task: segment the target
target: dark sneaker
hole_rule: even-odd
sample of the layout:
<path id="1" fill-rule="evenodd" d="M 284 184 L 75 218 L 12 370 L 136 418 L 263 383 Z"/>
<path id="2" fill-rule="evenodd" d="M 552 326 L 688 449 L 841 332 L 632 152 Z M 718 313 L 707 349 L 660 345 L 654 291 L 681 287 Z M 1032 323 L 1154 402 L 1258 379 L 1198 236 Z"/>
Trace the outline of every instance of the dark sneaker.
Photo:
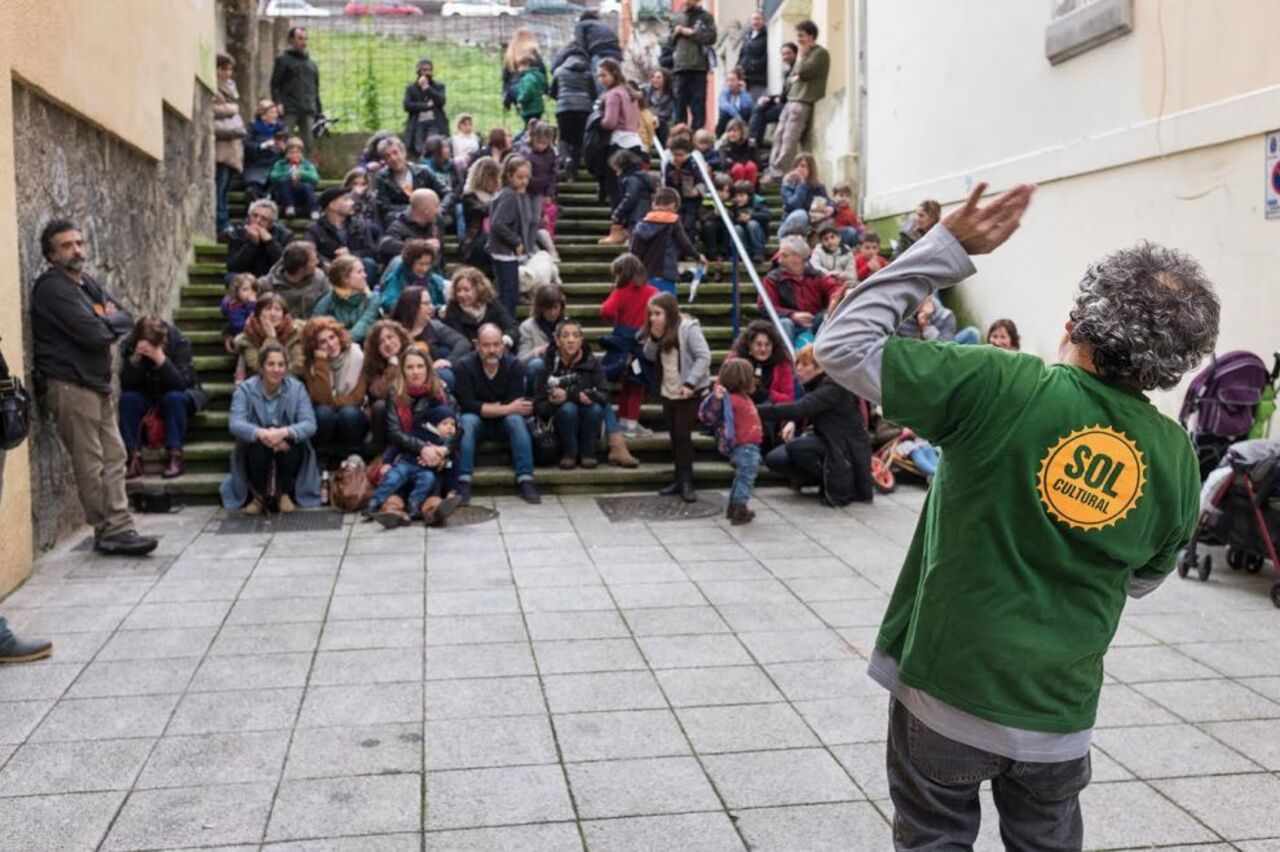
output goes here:
<path id="1" fill-rule="evenodd" d="M 20 663 L 34 661 L 47 657 L 52 654 L 53 646 L 52 642 L 47 640 L 33 640 L 25 641 L 10 633 L 9 638 L 0 644 L 0 664 Z"/>
<path id="2" fill-rule="evenodd" d="M 434 521 L 433 525 L 440 526 L 447 526 L 447 520 L 457 509 L 461 505 L 459 495 L 453 494 L 444 499 L 436 509 Z"/>
<path id="3" fill-rule="evenodd" d="M 141 536 L 134 530 L 128 530 L 98 539 L 93 548 L 98 552 L 107 555 L 134 556 L 140 556 L 148 554 L 155 550 L 159 542 L 158 538 Z"/>
<path id="4" fill-rule="evenodd" d="M 459 481 L 457 490 L 458 504 L 462 506 L 466 506 L 470 504 L 472 493 L 472 483 L 469 481 Z"/>
<path id="5" fill-rule="evenodd" d="M 535 483 L 531 480 L 526 480 L 518 483 L 518 496 L 525 502 L 531 504 L 540 504 L 542 500 Z"/>

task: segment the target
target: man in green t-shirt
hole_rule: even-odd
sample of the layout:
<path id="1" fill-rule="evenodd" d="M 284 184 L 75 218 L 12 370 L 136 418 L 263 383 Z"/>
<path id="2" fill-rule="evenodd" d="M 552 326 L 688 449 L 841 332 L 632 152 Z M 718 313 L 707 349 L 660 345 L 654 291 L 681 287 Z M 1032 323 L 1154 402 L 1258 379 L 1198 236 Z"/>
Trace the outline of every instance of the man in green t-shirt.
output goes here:
<path id="1" fill-rule="evenodd" d="M 1020 185 L 980 208 L 982 186 L 896 261 L 864 282 L 831 313 L 814 344 L 817 360 L 835 381 L 882 406 L 887 419 L 910 427 L 942 449 L 941 461 L 876 641 L 868 673 L 892 693 L 887 758 L 898 849 L 971 848 L 979 830 L 979 784 L 990 779 L 1005 843 L 1013 848 L 1080 849 L 1083 829 L 1077 796 L 1090 779 L 1089 746 L 1103 674 L 1103 660 L 1126 602 L 1158 586 L 1196 529 L 1199 486 L 1197 459 L 1184 432 L 1149 403 L 1143 391 L 1171 388 L 1213 348 L 1218 331 L 1219 304 L 1198 263 L 1179 252 L 1144 243 L 1104 256 L 1086 271 L 1066 324 L 1057 364 L 992 347 L 955 345 L 897 337 L 893 332 L 933 290 L 954 285 L 975 272 L 968 256 L 993 251 L 1016 230 L 1035 187 Z"/>

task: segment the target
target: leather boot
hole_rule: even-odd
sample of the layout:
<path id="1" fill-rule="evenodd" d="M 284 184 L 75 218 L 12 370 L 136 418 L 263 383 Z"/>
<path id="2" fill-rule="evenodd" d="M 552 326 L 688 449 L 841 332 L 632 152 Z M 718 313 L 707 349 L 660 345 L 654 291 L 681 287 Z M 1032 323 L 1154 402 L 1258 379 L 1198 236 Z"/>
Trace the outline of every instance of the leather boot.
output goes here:
<path id="1" fill-rule="evenodd" d="M 674 481 L 658 491 L 659 496 L 674 496 L 681 495 L 685 484 L 683 474 L 678 473 Z"/>
<path id="2" fill-rule="evenodd" d="M 437 513 L 443 501 L 439 496 L 430 496 L 422 504 L 419 511 L 423 521 L 427 526 L 432 526 L 436 524 L 437 520 Z"/>
<path id="3" fill-rule="evenodd" d="M 126 474 L 126 480 L 131 480 L 141 477 L 144 473 L 142 453 L 140 449 L 129 450 Z"/>
<path id="4" fill-rule="evenodd" d="M 687 503 L 692 503 L 697 501 L 697 495 L 692 482 L 692 476 L 690 472 L 685 472 L 680 479 L 680 489 L 679 493 L 683 501 Z"/>
<path id="5" fill-rule="evenodd" d="M 634 468 L 639 466 L 639 462 L 629 451 L 625 438 L 621 432 L 608 435 L 608 453 L 607 460 L 614 465 L 626 468 Z"/>
<path id="6" fill-rule="evenodd" d="M 162 474 L 162 478 L 175 478 L 181 476 L 185 471 L 182 449 L 170 449 L 168 462 Z"/>
<path id="7" fill-rule="evenodd" d="M 731 525 L 740 525 L 748 523 L 755 517 L 755 513 L 748 508 L 746 504 L 736 503 L 731 503 L 728 508 L 728 515 Z"/>
<path id="8" fill-rule="evenodd" d="M 373 519 L 387 529 L 395 528 L 409 523 L 409 518 L 403 498 L 393 495 L 385 501 L 380 509 L 373 514 Z"/>
<path id="9" fill-rule="evenodd" d="M 628 243 L 629 239 L 629 234 L 628 229 L 618 224 L 611 224 L 610 231 L 608 235 L 598 240 L 598 244 L 603 245 L 624 245 Z"/>

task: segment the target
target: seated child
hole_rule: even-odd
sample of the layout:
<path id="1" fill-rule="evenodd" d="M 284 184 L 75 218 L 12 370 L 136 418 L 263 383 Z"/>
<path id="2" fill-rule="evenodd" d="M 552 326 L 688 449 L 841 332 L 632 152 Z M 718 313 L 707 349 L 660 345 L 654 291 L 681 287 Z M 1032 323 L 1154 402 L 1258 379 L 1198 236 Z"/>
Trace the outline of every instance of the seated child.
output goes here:
<path id="1" fill-rule="evenodd" d="M 468 166 L 474 153 L 479 150 L 481 143 L 479 135 L 474 131 L 472 116 L 464 113 L 458 116 L 456 122 L 456 131 L 450 138 L 455 168 L 459 181 L 465 180 Z"/>
<path id="2" fill-rule="evenodd" d="M 855 266 L 852 252 L 842 244 L 839 230 L 832 221 L 826 221 L 818 229 L 818 244 L 811 254 L 810 260 L 813 266 L 822 272 L 835 278 L 847 286 L 856 282 Z"/>
<path id="3" fill-rule="evenodd" d="M 710 274 L 712 280 L 718 280 L 721 273 L 721 263 L 731 255 L 731 239 L 710 195 L 705 195 L 702 201 L 699 226 L 706 254 L 711 260 L 712 264 Z M 727 174 L 718 173 L 713 176 L 712 182 L 716 193 L 727 210 L 732 199 L 732 183 Z"/>
<path id="4" fill-rule="evenodd" d="M 834 216 L 834 223 L 840 230 L 841 239 L 844 245 L 852 249 L 858 245 L 865 227 L 861 222 L 854 207 L 852 189 L 849 183 L 842 182 L 835 185 L 833 189 L 833 196 L 835 209 Z"/>
<path id="5" fill-rule="evenodd" d="M 746 123 L 740 119 L 733 119 L 728 124 L 719 145 L 723 165 L 728 168 L 730 177 L 734 182 L 747 181 L 752 184 L 753 190 L 757 183 L 759 171 L 757 149 L 750 139 Z"/>
<path id="6" fill-rule="evenodd" d="M 282 212 L 283 218 L 290 219 L 300 215 L 314 219 L 319 217 L 316 194 L 319 178 L 316 166 L 304 157 L 304 144 L 300 138 L 290 137 L 285 146 L 285 157 L 274 164 L 269 174 L 269 181 Z"/>
<path id="7" fill-rule="evenodd" d="M 755 385 L 754 369 L 746 359 L 737 358 L 724 361 L 711 391 L 699 405 L 699 420 L 716 432 L 718 450 L 729 458 L 734 470 L 726 516 L 734 526 L 749 523 L 756 514 L 747 507 L 761 463 L 761 448 L 764 438 L 763 425 L 751 396 Z"/>
<path id="8" fill-rule="evenodd" d="M 862 236 L 855 261 L 856 278 L 859 282 L 864 281 L 887 264 L 880 252 L 880 239 L 878 234 L 868 229 Z"/>
<path id="9" fill-rule="evenodd" d="M 676 190 L 680 198 L 680 221 L 687 233 L 697 233 L 698 221 L 702 205 L 703 190 L 701 176 L 691 156 L 694 144 L 686 137 L 678 137 L 670 140 L 669 150 L 671 155 L 671 161 L 666 171 L 665 185 Z"/>
<path id="10" fill-rule="evenodd" d="M 648 282 L 659 290 L 673 294 L 677 293 L 678 263 L 679 258 L 696 258 L 705 265 L 707 259 L 697 252 L 680 222 L 677 210 L 679 203 L 678 193 L 670 187 L 662 187 L 654 193 L 651 209 L 632 231 L 630 250 L 644 266 Z"/>
<path id="11" fill-rule="evenodd" d="M 235 338 L 244 331 L 245 324 L 254 311 L 257 302 L 258 288 L 257 279 L 251 273 L 241 273 L 233 277 L 227 285 L 226 294 L 220 302 L 220 311 L 227 322 L 223 332 L 223 341 L 226 352 L 233 355 L 237 353 Z"/>
<path id="12" fill-rule="evenodd" d="M 426 466 L 425 455 L 402 451 L 381 480 L 368 504 L 374 518 L 387 529 L 409 524 L 413 515 L 420 515 L 428 526 L 441 525 L 459 504 L 456 489 L 456 471 L 453 463 L 459 440 L 459 433 L 456 413 L 446 403 L 436 402 L 425 408 L 415 403 L 412 407 L 398 397 L 393 415 L 402 422 L 408 417 L 413 424 L 409 437 L 411 442 L 423 448 L 434 446 L 444 447 L 448 451 L 443 465 L 437 469 Z M 396 502 L 387 505 L 389 499 L 406 486 L 410 489 L 406 508 L 399 508 Z M 443 499 L 430 500 L 436 490 L 437 476 L 443 482 L 442 491 L 450 496 Z"/>
<path id="13" fill-rule="evenodd" d="M 745 179 L 735 183 L 732 188 L 732 203 L 728 209 L 739 235 L 753 262 L 760 262 L 764 257 L 771 212 L 764 197 L 755 193 L 754 185 Z"/>
<path id="14" fill-rule="evenodd" d="M 703 155 L 709 171 L 714 173 L 726 170 L 720 151 L 716 147 L 716 138 L 714 133 L 708 130 L 700 129 L 694 133 L 693 138 L 694 148 Z"/>

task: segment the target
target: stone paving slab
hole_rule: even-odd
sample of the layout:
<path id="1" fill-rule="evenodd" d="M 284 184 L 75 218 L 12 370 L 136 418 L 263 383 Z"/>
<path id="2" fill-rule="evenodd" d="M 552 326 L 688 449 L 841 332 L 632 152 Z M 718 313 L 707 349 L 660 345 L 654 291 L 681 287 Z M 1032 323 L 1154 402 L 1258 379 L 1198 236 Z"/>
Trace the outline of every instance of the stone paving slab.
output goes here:
<path id="1" fill-rule="evenodd" d="M 71 543 L 42 557 L 32 578 L 0 605 L 16 630 L 55 638 L 51 660 L 0 669 L 0 848 L 78 850 L 194 847 L 287 850 L 870 850 L 891 848 L 892 807 L 883 768 L 888 697 L 865 676 L 865 664 L 925 494 L 906 487 L 872 505 L 832 510 L 780 489 L 761 489 L 757 524 L 730 528 L 723 519 L 610 523 L 588 495 L 551 498 L 537 508 L 506 498 L 478 501 L 499 512 L 494 520 L 458 529 L 385 531 L 349 518 L 337 530 L 216 535 L 222 514 L 202 506 L 143 520 L 143 531 L 165 536 L 158 558 L 112 562 Z M 1223 570 L 1204 583 L 1176 579 L 1128 609 L 1109 652 L 1093 752 L 1093 782 L 1083 795 L 1087 848 L 1280 849 L 1280 616 L 1267 599 L 1271 578 Z M 976 849 L 1001 849 L 990 791 L 983 789 L 984 821 Z"/>

